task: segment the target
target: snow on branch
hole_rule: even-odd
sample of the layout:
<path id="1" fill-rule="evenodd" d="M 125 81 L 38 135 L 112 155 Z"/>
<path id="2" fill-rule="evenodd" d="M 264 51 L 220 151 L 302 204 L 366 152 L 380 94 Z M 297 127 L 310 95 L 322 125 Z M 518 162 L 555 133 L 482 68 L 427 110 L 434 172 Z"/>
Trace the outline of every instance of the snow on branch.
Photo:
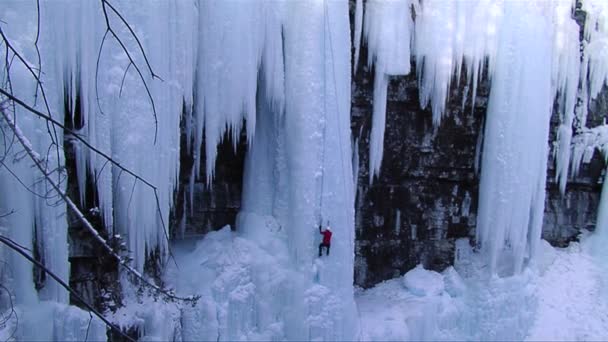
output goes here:
<path id="1" fill-rule="evenodd" d="M 164 234 L 168 242 L 169 238 L 166 226 L 162 216 L 158 192 L 158 188 L 147 180 L 133 171 L 127 168 L 104 152 L 96 148 L 78 133 L 66 127 L 61 123 L 54 119 L 49 115 L 43 113 L 35 109 L 13 95 L 8 91 L 0 87 L 0 94 L 5 96 L 14 104 L 18 104 L 29 112 L 39 117 L 44 119 L 53 126 L 56 126 L 63 129 L 64 133 L 71 134 L 76 139 L 85 145 L 89 149 L 99 155 L 118 168 L 135 178 L 136 181 L 140 181 L 153 190 L 156 203 L 156 209 L 159 215 Z M 170 256 L 174 259 L 171 250 L 169 249 Z M 0 105 L 0 110 L 4 110 L 3 109 Z"/>
<path id="2" fill-rule="evenodd" d="M 197 297 L 180 297 L 163 289 L 147 280 L 142 274 L 129 265 L 129 261 L 118 254 L 102 236 L 98 232 L 75 204 L 50 176 L 51 172 L 45 167 L 45 163 L 37 152 L 33 148 L 29 140 L 20 129 L 11 116 L 7 114 L 6 110 L 0 107 L 0 114 L 9 127 L 13 132 L 19 142 L 23 147 L 27 154 L 54 190 L 65 202 L 68 206 L 75 214 L 77 218 L 83 225 L 104 248 L 109 254 L 116 258 L 119 264 L 123 266 L 126 270 L 143 284 L 153 289 L 170 299 L 193 302 L 199 299 Z M 0 93 L 8 96 L 4 90 L 0 89 Z M 52 120 L 51 118 L 47 117 L 47 120 Z M 14 98 L 10 93 L 10 98 Z"/>
<path id="3" fill-rule="evenodd" d="M 12 240 L 4 236 L 0 235 L 0 242 L 20 254 L 37 267 L 42 269 L 75 297 L 79 301 L 94 315 L 100 319 L 109 327 L 117 332 L 128 341 L 135 341 L 134 339 L 127 335 L 118 327 L 112 323 L 87 302 L 74 290 L 52 271 L 23 250 L 24 249 Z"/>

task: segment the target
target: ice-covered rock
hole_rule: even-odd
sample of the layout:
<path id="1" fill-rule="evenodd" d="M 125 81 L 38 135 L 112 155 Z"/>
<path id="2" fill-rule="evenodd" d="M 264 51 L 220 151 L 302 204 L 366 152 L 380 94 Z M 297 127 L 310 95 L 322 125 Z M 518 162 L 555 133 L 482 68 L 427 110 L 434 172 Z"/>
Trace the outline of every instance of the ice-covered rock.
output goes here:
<path id="1" fill-rule="evenodd" d="M 448 294 L 453 297 L 459 297 L 463 295 L 466 291 L 466 284 L 462 278 L 454 268 L 454 267 L 450 266 L 450 267 L 446 269 L 443 273 L 444 281 L 445 285 L 445 289 Z"/>
<path id="2" fill-rule="evenodd" d="M 445 288 L 444 280 L 441 274 L 437 272 L 424 269 L 423 265 L 418 265 L 418 266 L 406 273 L 403 278 L 403 283 L 404 287 L 417 296 L 433 296 L 441 294 Z"/>

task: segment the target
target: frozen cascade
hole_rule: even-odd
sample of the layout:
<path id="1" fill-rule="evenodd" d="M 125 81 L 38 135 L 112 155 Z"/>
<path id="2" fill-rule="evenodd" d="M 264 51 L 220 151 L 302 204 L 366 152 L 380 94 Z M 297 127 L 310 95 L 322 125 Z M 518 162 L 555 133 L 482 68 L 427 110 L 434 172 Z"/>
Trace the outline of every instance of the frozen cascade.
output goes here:
<path id="1" fill-rule="evenodd" d="M 544 207 L 546 170 L 548 151 L 547 141 L 552 108 L 551 69 L 543 67 L 552 57 L 552 33 L 549 19 L 540 14 L 541 9 L 515 2 L 505 2 L 504 20 L 511 25 L 504 25 L 499 32 L 498 50 L 485 126 L 477 226 L 477 241 L 487 255 L 491 274 L 505 274 L 520 273 L 526 257 L 534 254 L 540 237 Z M 504 264 L 505 269 L 497 269 L 501 257 L 506 257 Z M 527 58 L 530 54 L 536 58 Z"/>
<path id="2" fill-rule="evenodd" d="M 546 159 L 545 148 L 532 151 L 537 157 L 519 155 L 524 145 L 517 147 L 523 136 L 536 140 L 541 147 L 547 135 L 553 100 L 559 95 L 558 108 L 562 123 L 559 129 L 556 153 L 557 171 L 561 189 L 564 190 L 570 155 L 570 145 L 579 77 L 587 82 L 586 69 L 595 71 L 589 79 L 594 91 L 598 91 L 605 78 L 603 48 L 597 48 L 605 38 L 605 33 L 595 33 L 604 29 L 604 2 L 588 1 L 583 7 L 595 13 L 586 24 L 586 37 L 591 43 L 586 45 L 582 69 L 580 62 L 578 27 L 572 16 L 574 1 L 536 1 L 526 5 L 534 14 L 528 15 L 530 26 L 522 28 L 547 39 L 549 45 L 541 45 L 529 50 L 523 45 L 531 43 L 521 31 L 510 33 L 515 23 L 519 23 L 517 16 L 505 16 L 515 10 L 510 2 L 470 1 L 458 2 L 432 1 L 414 2 L 404 5 L 404 11 L 399 16 L 409 22 L 411 8 L 415 15 L 414 27 L 408 30 L 374 30 L 374 22 L 390 22 L 390 17 L 399 11 L 393 9 L 389 15 L 379 10 L 390 3 L 394 7 L 399 2 L 372 2 L 365 7 L 366 31 L 370 58 L 378 59 L 393 52 L 384 45 L 394 41 L 394 33 L 398 31 L 402 46 L 413 40 L 412 54 L 415 58 L 420 90 L 420 101 L 422 108 L 431 103 L 434 124 L 439 124 L 444 112 L 451 83 L 465 81 L 472 90 L 472 102 L 474 106 L 478 83 L 487 67 L 487 78 L 492 81 L 491 96 L 494 106 L 488 109 L 483 151 L 481 198 L 496 196 L 494 205 L 481 200 L 477 236 L 479 242 L 489 248 L 490 263 L 495 266 L 498 250 L 503 248 L 505 243 L 516 250 L 512 265 L 517 272 L 521 267 L 526 250 L 534 247 L 540 233 L 543 208 L 545 170 L 540 165 L 524 170 L 534 175 L 530 184 L 535 187 L 532 192 L 518 180 L 525 177 L 511 161 L 518 163 L 528 160 Z M 375 61 L 373 125 L 370 140 L 370 183 L 380 168 L 385 117 L 387 73 L 378 73 L 378 65 L 383 65 Z M 503 70 L 524 67 L 518 63 L 531 54 L 552 62 L 547 74 L 545 70 L 536 72 L 531 77 L 524 74 L 514 76 Z M 528 198 L 529 203 L 511 208 L 521 220 L 507 222 L 506 218 L 486 217 L 490 212 L 497 213 L 497 208 L 511 205 L 508 198 Z M 510 92 L 505 84 L 512 81 L 530 88 L 525 94 L 538 94 L 533 97 L 527 96 L 525 101 L 506 101 L 501 94 Z M 529 132 L 505 132 L 518 129 L 518 122 L 535 122 L 536 126 Z M 505 193 L 490 194 L 495 183 L 521 184 L 521 188 L 505 185 Z M 505 79 L 495 80 L 499 66 Z M 500 148 L 493 139 L 499 136 L 504 139 Z M 534 113 L 535 119 L 523 114 L 520 109 Z M 488 153 L 495 150 L 504 150 L 501 154 Z M 522 34 L 513 38 L 508 34 Z M 486 134 L 498 134 L 492 138 Z"/>
<path id="3" fill-rule="evenodd" d="M 14 212 L 0 219 L 0 233 L 31 251 L 36 250 L 45 265 L 61 278 L 68 279 L 69 275 L 66 211 L 66 205 L 62 203 L 38 170 L 26 156 L 17 157 L 12 155 L 2 160 L 4 167 L 0 168 L 0 210 L 2 214 Z M 2 245 L 0 249 L 0 257 L 4 262 L 0 274 L 0 282 L 6 287 L 0 299 L 0 310 L 4 311 L 13 306 L 16 313 L 5 322 L 0 338 L 6 340 L 13 338 L 20 340 L 82 340 L 87 336 L 92 339 L 105 339 L 105 325 L 97 318 L 90 320 L 89 314 L 75 307 L 68 306 L 68 292 L 53 280 L 33 277 L 34 271 L 32 264 L 15 252 Z M 62 21 L 52 6 L 41 6 L 41 25 L 57 25 L 57 30 L 40 31 L 39 47 L 41 55 L 56 55 L 57 59 L 41 59 L 47 93 L 43 95 L 39 89 L 36 102 L 36 84 L 32 75 L 21 62 L 14 62 L 9 74 L 3 66 L 0 71 L 0 79 L 5 80 L 10 77 L 14 94 L 29 103 L 36 103 L 36 109 L 46 112 L 50 111 L 56 120 L 63 122 L 64 90 L 68 92 L 75 86 L 75 80 L 69 70 L 75 61 L 70 49 L 55 48 L 75 43 L 69 24 Z M 52 131 L 52 137 L 48 134 L 45 122 L 37 119 L 20 107 L 16 107 L 15 112 L 20 130 L 31 138 L 31 148 L 45 158 L 50 177 L 65 187 L 64 155 L 50 147 L 53 139 L 62 144 L 63 134 L 62 130 Z M 22 56 L 29 65 L 37 65 L 36 51 L 30 47 L 36 36 L 35 25 L 35 4 L 23 2 L 14 2 L 2 13 L 3 31 L 10 43 Z M 10 143 L 7 135 L 0 144 L 4 152 Z M 2 122 L 3 133 L 10 129 Z M 2 61 L 6 58 L 6 50 L 2 49 Z M 22 150 L 15 141 L 14 150 Z M 41 288 L 37 291 L 35 281 Z"/>
<path id="4" fill-rule="evenodd" d="M 501 2 L 487 1 L 459 1 L 451 2 L 439 0 L 423 1 L 416 5 L 416 20 L 414 37 L 415 45 L 416 70 L 419 80 L 421 108 L 425 108 L 430 103 L 432 108 L 433 122 L 435 126 L 439 124 L 444 113 L 451 83 L 453 78 L 460 83 L 463 65 L 466 67 L 468 85 L 473 87 L 473 105 L 475 100 L 477 83 L 481 79 L 484 63 L 487 58 L 489 74 L 492 74 L 498 41 L 497 37 L 498 31 L 503 22 Z"/>
<path id="5" fill-rule="evenodd" d="M 163 321 L 149 312 L 138 324 L 148 338 L 293 339 L 299 338 L 349 340 L 357 337 L 356 309 L 353 299 L 354 187 L 350 129 L 350 37 L 347 1 L 301 2 L 281 1 L 111 1 L 138 35 L 151 68 L 130 30 L 111 9 L 106 8 L 115 35 L 107 33 L 101 2 L 41 1 L 41 62 L 49 109 L 39 100 L 33 79 L 19 62 L 10 70 L 15 95 L 63 122 L 67 114 L 76 130 L 92 144 L 156 187 L 156 191 L 76 142 L 75 149 L 80 202 L 85 202 L 87 183 L 94 183 L 100 215 L 109 233 L 123 235 L 136 269 L 143 270 L 146 259 L 156 252 L 161 262 L 166 261 L 168 243 L 166 233 L 179 167 L 180 118 L 184 120 L 188 151 L 196 157 L 191 182 L 200 175 L 204 154 L 207 185 L 213 177 L 218 142 L 230 133 L 235 145 L 244 127 L 250 147 L 245 166 L 243 201 L 236 232 L 219 231 L 194 250 L 208 257 L 199 284 L 173 284 L 178 291 L 194 291 L 204 296 L 196 307 L 182 310 L 166 309 L 174 320 Z M 582 78 L 583 102 L 576 112 L 583 126 L 587 103 L 606 82 L 606 5 L 602 0 L 582 2 L 589 15 L 586 25 L 582 67 L 579 63 L 577 28 L 572 18 L 572 1 L 539 2 L 441 1 L 370 1 L 356 3 L 355 48 L 358 57 L 362 29 L 375 70 L 373 124 L 370 145 L 370 181 L 379 173 L 382 157 L 389 76 L 410 74 L 410 57 L 415 57 L 422 106 L 431 105 L 435 125 L 441 121 L 452 81 L 461 82 L 463 68 L 475 99 L 476 86 L 486 65 L 492 85 L 484 142 L 478 238 L 495 274 L 519 272 L 538 241 L 543 210 L 548 128 L 553 98 L 559 92 L 562 123 L 559 133 L 558 178 L 564 183 L 568 161 L 585 161 L 590 152 L 575 143 L 586 136 L 571 136 L 578 77 Z M 69 278 L 66 207 L 29 194 L 4 167 L 0 171 L 0 214 L 18 208 L 0 222 L 2 233 L 43 256 L 45 264 L 64 279 Z M 68 294 L 50 280 L 38 292 L 31 266 L 3 247 L 0 251 L 15 271 L 1 280 L 13 291 L 19 311 L 69 318 L 69 325 L 46 325 L 39 336 L 29 336 L 26 323 L 18 336 L 29 338 L 79 339 L 89 317 L 78 309 L 66 306 Z M 31 65 L 38 65 L 34 44 L 36 23 L 36 4 L 6 0 L 0 13 L 3 31 Z M 44 123 L 18 108 L 19 125 L 42 154 L 52 143 Z M 37 193 L 47 193 L 44 183 L 25 158 L 6 158 L 9 168 Z M 335 234 L 331 258 L 315 260 L 318 220 L 329 221 Z M 54 177 L 65 177 L 63 155 L 47 155 Z M 95 319 L 94 335 L 103 338 L 102 325 Z M 262 257 L 258 260 L 242 258 L 248 251 Z M 45 307 L 38 311 L 25 309 L 34 305 Z M 216 276 L 218 281 L 210 285 L 204 281 Z M 228 243 L 233 254 L 222 254 Z M 572 154 L 569 147 L 571 139 L 576 145 Z M 104 44 L 97 66 L 97 51 Z M 551 69 L 540 63 L 552 60 Z M 297 309 L 285 313 L 283 306 Z M 204 250 L 208 243 L 217 249 Z"/>
<path id="6" fill-rule="evenodd" d="M 407 75 L 410 71 L 410 60 L 411 32 L 414 28 L 410 13 L 411 0 L 386 1 L 378 0 L 371 0 L 366 3 L 365 12 L 364 33 L 368 46 L 368 66 L 374 65 L 374 87 L 372 125 L 370 140 L 369 179 L 371 184 L 375 175 L 379 174 L 382 160 L 384 139 L 388 83 L 390 75 Z"/>
<path id="7" fill-rule="evenodd" d="M 586 12 L 588 16 L 585 22 L 583 48 L 583 58 L 581 70 L 581 83 L 582 81 L 581 98 L 582 103 L 577 113 L 581 128 L 586 126 L 587 107 L 590 100 L 596 97 L 603 86 L 608 83 L 608 4 L 600 0 L 585 0 L 582 4 L 582 9 Z"/>
<path id="8" fill-rule="evenodd" d="M 217 145 L 227 131 L 236 143 L 244 123 L 251 147 L 244 184 L 243 211 L 239 217 L 239 228 L 249 240 L 256 241 L 256 230 L 267 229 L 256 224 L 255 216 L 273 215 L 285 232 L 283 243 L 289 252 L 284 265 L 294 276 L 284 299 L 302 310 L 286 319 L 279 335 L 292 339 L 302 336 L 330 339 L 353 339 L 356 331 L 356 313 L 353 296 L 354 204 L 350 139 L 350 38 L 347 1 L 310 3 L 217 1 L 177 2 L 114 1 L 110 2 L 131 26 L 129 28 L 107 4 L 105 9 L 112 32 L 107 32 L 102 2 L 41 1 L 41 59 L 52 115 L 63 115 L 65 98 L 73 127 L 94 146 L 142 178 L 137 180 L 78 142 L 74 142 L 80 205 L 84 207 L 88 183 L 93 183 L 99 211 L 108 233 L 123 236 L 135 267 L 141 271 L 147 258 L 153 253 L 163 262 L 167 255 L 166 228 L 179 168 L 180 117 L 183 113 L 189 150 L 199 163 L 204 136 L 207 180 L 212 178 Z M 1 180 L 22 197 L 1 198 L 3 209 L 18 204 L 20 212 L 7 218 L 2 226 L 11 227 L 14 221 L 38 230 L 9 230 L 9 235 L 30 249 L 36 233 L 48 265 L 66 280 L 68 276 L 65 206 L 48 207 L 43 200 L 38 204 L 7 174 Z M 1 18 L 14 33 L 35 34 L 36 8 L 15 0 L 6 6 Z M 338 238 L 331 248 L 334 258 L 316 272 L 311 272 L 318 236 L 316 225 L 320 217 L 330 222 Z M 24 271 L 13 276 L 18 298 L 35 304 L 37 297 L 30 265 L 16 268 Z M 33 104 L 34 82 L 16 65 L 11 74 L 16 95 Z M 32 133 L 45 130 L 24 111 L 17 110 L 27 134 L 42 138 L 35 147 L 43 152 L 50 143 L 46 135 Z M 33 65 L 37 65 L 31 37 L 11 36 Z M 139 325 L 145 337 L 172 337 L 174 329 L 157 329 L 157 323 Z M 52 297 L 53 283 L 47 282 L 39 297 L 67 303 L 66 293 Z M 25 183 L 34 183 L 36 177 L 24 161 L 14 167 L 23 169 Z M 258 178 L 270 175 L 279 179 L 258 192 Z M 318 307 L 319 295 L 335 304 L 326 308 Z M 32 16 L 19 27 L 16 12 Z M 234 307 L 231 316 L 249 308 L 245 307 Z M 271 174 L 257 173 L 263 167 L 271 167 Z M 124 293 L 135 294 L 125 282 Z M 269 148 L 272 155 L 256 156 Z M 261 206 L 270 193 L 269 205 Z M 200 173 L 196 162 L 193 177 Z M 326 324 L 324 317 L 335 317 Z M 13 265 L 24 263 L 16 259 Z"/>

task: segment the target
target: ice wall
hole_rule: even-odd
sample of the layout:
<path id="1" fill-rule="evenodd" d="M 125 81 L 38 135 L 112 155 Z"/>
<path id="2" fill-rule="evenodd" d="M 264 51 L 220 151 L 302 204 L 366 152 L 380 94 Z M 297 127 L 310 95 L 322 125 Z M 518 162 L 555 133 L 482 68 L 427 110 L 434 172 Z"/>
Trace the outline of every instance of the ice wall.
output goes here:
<path id="1" fill-rule="evenodd" d="M 492 271 L 497 273 L 498 258 L 506 258 L 509 272 L 518 272 L 539 238 L 544 202 L 545 165 L 548 151 L 545 145 L 554 98 L 561 120 L 556 147 L 557 173 L 561 189 L 565 188 L 579 83 L 589 83 L 589 88 L 597 89 L 605 80 L 603 62 L 598 42 L 605 40 L 605 34 L 597 33 L 603 30 L 602 4 L 591 1 L 582 6 L 588 11 L 593 11 L 586 24 L 586 40 L 582 65 L 579 44 L 579 26 L 573 18 L 574 1 L 532 1 L 518 7 L 509 1 L 411 1 L 399 16 L 404 23 L 414 17 L 413 28 L 397 35 L 401 45 L 413 41 L 411 57 L 415 58 L 421 108 L 430 104 L 434 124 L 439 125 L 444 114 L 450 90 L 455 85 L 463 89 L 464 97 L 471 96 L 474 107 L 478 83 L 483 77 L 491 81 L 491 98 L 486 118 L 484 135 L 477 240 L 483 250 L 488 253 Z M 385 113 L 386 77 L 375 72 L 373 127 L 370 136 L 370 181 L 379 168 L 382 156 L 381 143 Z M 374 30 L 367 29 L 369 56 L 378 59 L 388 50 L 382 44 L 396 40 L 391 31 L 369 34 Z M 373 28 L 375 22 L 393 22 L 394 9 L 389 15 L 377 9 L 397 2 L 372 2 L 365 7 L 365 28 Z M 577 112 L 580 118 L 576 122 L 584 122 L 585 108 Z M 536 65 L 528 59 L 543 59 L 545 63 Z M 593 77 L 587 77 L 587 70 L 596 72 Z M 524 145 L 534 143 L 532 150 Z M 502 255 L 503 248 L 511 256 Z"/>
<path id="2" fill-rule="evenodd" d="M 299 309 L 284 319 L 284 338 L 353 339 L 356 328 L 353 289 L 353 190 L 350 137 L 350 38 L 347 1 L 315 2 L 171 1 L 154 2 L 117 0 L 108 2 L 41 1 L 40 33 L 42 75 L 50 107 L 35 107 L 68 123 L 83 138 L 112 159 L 113 163 L 69 135 L 65 136 L 74 146 L 80 206 L 85 207 L 87 184 L 93 184 L 99 211 L 107 233 L 123 237 L 135 268 L 140 271 L 153 253 L 164 264 L 168 256 L 167 225 L 179 168 L 180 119 L 187 138 L 187 148 L 196 161 L 190 175 L 192 180 L 204 174 L 209 185 L 213 177 L 217 145 L 227 133 L 237 142 L 244 127 L 251 150 L 248 157 L 239 230 L 255 242 L 255 226 L 246 218 L 271 214 L 285 229 L 284 248 L 289 251 L 286 267 L 295 275 L 287 290 L 289 303 Z M 19 213 L 6 219 L 9 235 L 30 249 L 36 235 L 47 264 L 68 280 L 65 206 L 52 206 L 31 196 L 7 173 L 0 180 L 20 195 L 10 198 L 0 194 L 2 209 L 18 203 Z M 37 25 L 36 6 L 12 0 L 1 10 L 2 28 L 9 27 L 16 47 L 23 50 L 31 65 L 39 64 L 33 46 Z M 30 267 L 21 267 L 20 259 L 13 262 L 21 272 L 14 277 L 19 298 L 41 298 L 67 302 L 65 291 L 53 291 L 52 284 L 37 293 Z M 319 235 L 316 227 L 321 218 L 335 229 L 331 260 L 312 272 Z M 45 152 L 50 143 L 43 124 L 21 109 L 16 114 L 27 135 L 41 138 L 35 148 Z M 21 66 L 13 67 L 14 94 L 32 105 L 36 92 L 32 79 Z M 38 177 L 25 161 L 16 164 L 28 185 Z M 323 308 L 313 304 L 320 294 L 337 305 Z M 53 165 L 64 166 L 63 154 L 57 161 L 49 157 Z M 33 229 L 14 230 L 16 223 Z M 26 14 L 30 21 L 17 22 Z M 132 293 L 127 282 L 124 293 Z M 318 317 L 329 317 L 325 324 Z"/>
<path id="3" fill-rule="evenodd" d="M 379 0 L 366 1 L 364 27 L 364 36 L 368 45 L 368 67 L 374 66 L 374 90 L 372 124 L 372 129 L 370 138 L 369 179 L 371 184 L 373 177 L 380 172 L 383 153 L 388 81 L 390 75 L 407 75 L 410 71 L 410 64 L 411 32 L 413 28 L 413 24 L 410 13 L 410 7 L 413 1 L 407 0 L 385 1 Z M 360 22 L 359 18 L 356 23 Z"/>
<path id="4" fill-rule="evenodd" d="M 44 264 L 65 280 L 70 275 L 67 260 L 67 223 L 65 217 L 66 207 L 29 158 L 2 119 L 2 167 L 0 171 L 0 211 L 3 216 L 4 235 L 31 251 L 36 251 Z M 24 60 L 14 60 L 9 72 L 3 65 L 0 75 L 4 89 L 12 88 L 15 95 L 30 103 L 36 103 L 36 109 L 53 112 L 55 120 L 63 121 L 63 106 L 64 84 L 69 82 L 69 75 L 64 72 L 64 65 L 57 61 L 42 60 L 41 67 L 45 75 L 44 82 L 56 90 L 43 93 L 39 88 L 36 92 L 36 69 L 28 70 L 24 65 L 36 65 L 36 52 L 28 43 L 35 42 L 37 31 L 28 28 L 35 25 L 36 19 L 29 4 L 17 3 L 13 10 L 4 11 L 2 31 L 10 43 Z M 18 127 L 31 138 L 32 147 L 46 162 L 46 171 L 53 180 L 65 188 L 64 154 L 52 143 L 63 144 L 63 134 L 61 130 L 48 129 L 44 121 L 38 119 L 19 107 L 13 108 L 4 103 L 3 110 L 17 118 Z M 42 281 L 44 286 L 39 292 L 35 292 L 34 281 L 40 282 L 40 279 L 33 279 L 33 268 L 30 263 L 14 252 L 2 246 L 2 258 L 8 262 L 2 266 L 4 274 L 8 276 L 9 289 L 15 296 L 17 304 L 33 304 L 39 300 L 51 300 L 67 304 L 69 293 L 52 280 Z M 65 41 L 61 33 L 49 32 L 40 32 L 40 54 L 48 54 Z M 13 53 L 3 48 L 1 55 L 3 61 L 12 58 Z M 52 11 L 45 20 L 52 21 L 55 17 Z"/>
<path id="5" fill-rule="evenodd" d="M 350 140 L 350 39 L 347 2 L 293 2 L 285 6 L 284 33 L 284 107 L 273 105 L 268 82 L 275 81 L 265 74 L 261 78 L 255 134 L 246 160 L 242 209 L 238 222 L 238 230 L 262 245 L 268 236 L 261 233 L 269 228 L 255 223 L 260 215 L 275 217 L 287 245 L 289 267 L 294 274 L 288 279 L 286 304 L 295 309 L 284 319 L 285 337 L 289 339 L 353 339 L 357 330 L 353 293 L 354 204 Z M 320 219 L 331 224 L 334 234 L 330 256 L 320 264 L 315 260 L 320 236 L 317 229 Z M 263 62 L 262 69 L 270 67 Z M 328 306 L 322 303 L 337 303 Z"/>
<path id="6" fill-rule="evenodd" d="M 0 12 L 2 32 L 5 36 L 0 59 L 13 61 L 9 70 L 3 63 L 0 73 L 2 89 L 11 89 L 13 94 L 39 111 L 50 113 L 55 121 L 64 122 L 64 106 L 72 107 L 75 102 L 64 103 L 64 98 L 71 93 L 77 82 L 73 73 L 78 58 L 72 54 L 79 43 L 72 22 L 60 20 L 66 15 L 53 6 L 41 5 L 40 27 L 54 26 L 55 30 L 37 30 L 36 3 L 17 1 L 3 4 L 3 8 Z M 0 160 L 0 233 L 23 247 L 25 252 L 35 256 L 56 275 L 66 281 L 69 277 L 66 206 L 38 168 L 33 164 L 5 121 L 1 119 Z M 3 319 L 0 336 L 4 340 L 82 340 L 86 338 L 98 340 L 105 338 L 105 326 L 100 320 L 77 308 L 68 305 L 68 292 L 56 282 L 16 252 L 3 245 L 0 248 L 0 282 L 3 286 L 0 303 Z M 65 159 L 62 148 L 65 133 L 60 129 L 54 129 L 19 106 L 13 107 L 4 102 L 0 109 L 15 119 L 18 128 L 29 138 L 30 146 L 44 161 L 45 173 L 65 191 L 66 185 Z M 56 56 L 56 59 L 38 58 L 38 53 L 33 46 L 37 40 L 40 56 Z M 45 89 L 37 88 L 36 77 L 41 77 Z M 12 51 L 6 49 L 8 43 L 21 57 L 15 57 Z M 71 10 L 78 12 L 81 8 L 77 6 Z"/>
<path id="7" fill-rule="evenodd" d="M 477 241 L 488 255 L 491 273 L 520 273 L 527 253 L 533 254 L 540 239 L 544 206 L 546 169 L 548 150 L 547 141 L 553 100 L 551 89 L 551 69 L 544 64 L 552 58 L 552 33 L 549 19 L 543 16 L 539 9 L 516 2 L 505 2 L 504 21 L 509 23 L 500 30 L 496 62 L 488 107 L 484 136 L 477 233 Z M 499 259 L 504 253 L 511 254 L 506 261 L 506 270 L 497 270 Z"/>

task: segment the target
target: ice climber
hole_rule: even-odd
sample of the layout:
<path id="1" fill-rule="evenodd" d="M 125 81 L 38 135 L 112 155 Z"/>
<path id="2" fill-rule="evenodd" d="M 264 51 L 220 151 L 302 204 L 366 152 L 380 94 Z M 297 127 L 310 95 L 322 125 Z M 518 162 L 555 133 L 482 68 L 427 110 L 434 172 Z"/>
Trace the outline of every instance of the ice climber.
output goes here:
<path id="1" fill-rule="evenodd" d="M 324 246 L 326 249 L 326 255 L 329 255 L 331 240 L 332 233 L 328 221 L 327 227 L 323 230 L 321 225 L 319 225 L 319 231 L 322 236 L 323 234 L 323 239 L 319 246 L 319 257 L 323 256 L 322 255 L 322 250 Z"/>

